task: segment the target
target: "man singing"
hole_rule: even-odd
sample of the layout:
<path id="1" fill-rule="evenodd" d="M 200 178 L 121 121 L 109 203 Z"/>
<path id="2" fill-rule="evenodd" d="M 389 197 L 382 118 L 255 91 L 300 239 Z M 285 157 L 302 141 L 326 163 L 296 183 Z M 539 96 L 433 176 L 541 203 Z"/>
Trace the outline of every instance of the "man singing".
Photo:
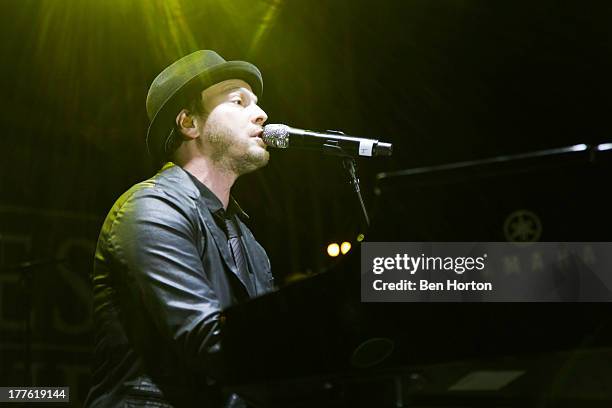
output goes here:
<path id="1" fill-rule="evenodd" d="M 248 217 L 230 195 L 231 187 L 240 175 L 253 171 L 267 164 L 269 156 L 261 136 L 267 115 L 257 104 L 263 85 L 260 71 L 252 64 L 241 61 L 226 61 L 213 51 L 201 50 L 185 56 L 163 70 L 154 80 L 149 90 L 146 103 L 150 124 L 147 135 L 147 145 L 150 155 L 165 166 L 154 177 L 132 187 L 117 200 L 104 222 L 97 245 L 93 272 L 96 343 L 92 386 L 85 405 L 92 407 L 242 407 L 246 404 L 236 396 L 223 392 L 214 378 L 223 368 L 219 341 L 223 330 L 220 311 L 233 304 L 271 290 L 274 284 L 267 255 L 242 220 Z"/>

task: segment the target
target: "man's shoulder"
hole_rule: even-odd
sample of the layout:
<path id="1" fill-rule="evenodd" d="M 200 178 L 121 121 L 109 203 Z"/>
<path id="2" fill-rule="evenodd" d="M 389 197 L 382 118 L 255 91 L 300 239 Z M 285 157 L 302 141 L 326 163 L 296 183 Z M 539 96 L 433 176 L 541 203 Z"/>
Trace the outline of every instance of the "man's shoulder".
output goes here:
<path id="1" fill-rule="evenodd" d="M 180 167 L 170 163 L 165 166 L 156 174 L 150 178 L 134 185 L 124 193 L 117 201 L 124 201 L 136 198 L 140 198 L 162 196 L 179 199 L 190 198 L 198 198 L 198 192 L 192 181 Z"/>
<path id="2" fill-rule="evenodd" d="M 146 210 L 153 207 L 166 206 L 178 208 L 191 208 L 193 205 L 193 200 L 198 197 L 198 192 L 193 183 L 183 170 L 178 166 L 170 164 L 162 168 L 159 172 L 149 179 L 140 182 L 134 185 L 126 191 L 117 199 L 108 215 L 110 217 L 114 217 L 118 212 L 125 211 L 129 208 L 137 207 Z"/>
<path id="3" fill-rule="evenodd" d="M 144 249 L 150 244 L 165 237 L 170 240 L 179 237 L 194 237 L 199 228 L 199 213 L 194 202 L 192 189 L 196 188 L 181 168 L 175 166 L 163 169 L 154 176 L 134 185 L 118 198 L 108 213 L 102 226 L 98 240 L 96 256 L 100 259 L 131 247 L 135 242 Z"/>

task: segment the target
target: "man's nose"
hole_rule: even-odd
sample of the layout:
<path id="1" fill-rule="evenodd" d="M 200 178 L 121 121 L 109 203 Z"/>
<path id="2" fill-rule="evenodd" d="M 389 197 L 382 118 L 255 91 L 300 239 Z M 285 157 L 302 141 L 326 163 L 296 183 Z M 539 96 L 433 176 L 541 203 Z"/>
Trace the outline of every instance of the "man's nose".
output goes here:
<path id="1" fill-rule="evenodd" d="M 254 105 L 255 111 L 252 118 L 252 122 L 262 127 L 268 118 L 266 112 L 261 109 L 258 105 Z"/>

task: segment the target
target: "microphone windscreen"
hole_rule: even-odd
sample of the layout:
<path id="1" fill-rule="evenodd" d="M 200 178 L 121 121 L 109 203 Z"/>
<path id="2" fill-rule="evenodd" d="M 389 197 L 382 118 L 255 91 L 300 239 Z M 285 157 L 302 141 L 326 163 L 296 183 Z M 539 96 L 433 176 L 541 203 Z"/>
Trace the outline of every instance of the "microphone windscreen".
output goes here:
<path id="1" fill-rule="evenodd" d="M 289 127 L 285 125 L 281 124 L 269 124 L 264 126 L 263 131 L 262 138 L 265 144 L 271 147 L 280 148 L 287 148 L 289 144 Z"/>

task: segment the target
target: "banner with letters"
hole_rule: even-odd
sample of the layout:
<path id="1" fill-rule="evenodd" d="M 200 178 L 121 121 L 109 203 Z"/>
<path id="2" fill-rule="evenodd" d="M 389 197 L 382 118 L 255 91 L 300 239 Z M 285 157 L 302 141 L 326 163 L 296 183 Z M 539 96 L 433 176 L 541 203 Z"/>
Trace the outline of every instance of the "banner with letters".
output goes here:
<path id="1" fill-rule="evenodd" d="M 70 387 L 70 400 L 65 406 L 81 407 L 89 387 L 91 354 L 93 344 L 91 310 L 91 290 L 90 275 L 96 239 L 102 219 L 95 215 L 44 209 L 31 209 L 19 207 L 0 206 L 0 309 L 0 384 L 13 387 L 31 385 L 45 387 Z"/>

